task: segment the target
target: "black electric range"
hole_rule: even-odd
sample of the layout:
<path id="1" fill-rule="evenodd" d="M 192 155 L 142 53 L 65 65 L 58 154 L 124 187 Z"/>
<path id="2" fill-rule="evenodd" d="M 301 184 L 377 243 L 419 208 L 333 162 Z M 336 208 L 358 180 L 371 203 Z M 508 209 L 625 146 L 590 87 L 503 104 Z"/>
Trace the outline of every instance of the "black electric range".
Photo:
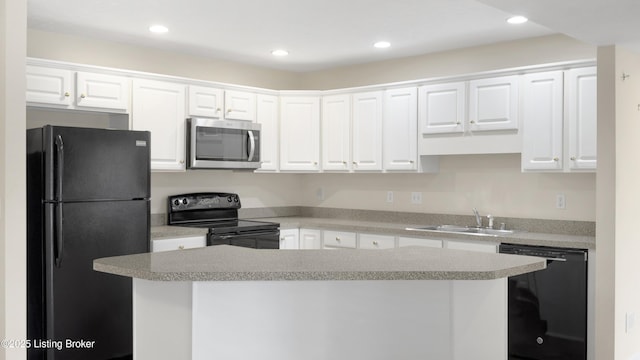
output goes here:
<path id="1" fill-rule="evenodd" d="M 224 244 L 261 249 L 279 249 L 279 223 L 238 219 L 238 209 L 242 208 L 238 194 L 212 192 L 214 193 L 196 193 L 168 196 L 168 225 L 208 228 L 207 245 L 220 245 Z"/>

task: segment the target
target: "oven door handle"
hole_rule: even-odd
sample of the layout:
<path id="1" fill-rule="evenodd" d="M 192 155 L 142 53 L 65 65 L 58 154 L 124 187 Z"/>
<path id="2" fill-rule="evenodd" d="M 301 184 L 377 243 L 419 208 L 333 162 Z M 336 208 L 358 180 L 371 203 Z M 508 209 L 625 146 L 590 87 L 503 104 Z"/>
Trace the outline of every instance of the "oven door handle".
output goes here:
<path id="1" fill-rule="evenodd" d="M 255 137 L 253 133 L 253 131 L 249 130 L 247 133 L 249 140 L 249 146 L 250 144 L 248 151 L 248 161 L 253 161 L 253 159 L 255 152 L 255 148 L 256 144 L 255 141 Z"/>
<path id="2" fill-rule="evenodd" d="M 211 237 L 224 240 L 243 237 L 251 237 L 269 235 L 279 235 L 279 230 L 274 230 L 272 231 L 248 232 L 245 233 L 225 235 L 219 234 L 221 235 L 214 235 Z"/>

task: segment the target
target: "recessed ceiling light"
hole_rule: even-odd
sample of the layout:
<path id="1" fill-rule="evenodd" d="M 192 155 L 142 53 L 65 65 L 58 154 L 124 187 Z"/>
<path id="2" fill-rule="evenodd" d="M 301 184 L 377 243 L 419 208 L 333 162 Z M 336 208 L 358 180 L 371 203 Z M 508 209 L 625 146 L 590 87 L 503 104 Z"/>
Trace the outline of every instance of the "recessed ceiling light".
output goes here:
<path id="1" fill-rule="evenodd" d="M 387 48 L 391 46 L 391 44 L 389 42 L 385 41 L 380 41 L 375 43 L 374 42 L 374 47 L 379 48 Z"/>
<path id="2" fill-rule="evenodd" d="M 290 53 L 286 50 L 282 49 L 278 49 L 271 51 L 271 53 L 273 56 L 284 57 L 282 56 L 286 56 Z"/>
<path id="3" fill-rule="evenodd" d="M 507 22 L 511 24 L 522 24 L 527 22 L 528 20 L 529 19 L 525 17 L 520 15 L 516 15 L 518 16 L 513 16 L 507 19 Z"/>
<path id="4" fill-rule="evenodd" d="M 149 31 L 153 33 L 159 33 L 157 34 L 166 33 L 170 30 L 165 26 L 161 25 L 160 25 L 153 25 L 149 27 Z"/>

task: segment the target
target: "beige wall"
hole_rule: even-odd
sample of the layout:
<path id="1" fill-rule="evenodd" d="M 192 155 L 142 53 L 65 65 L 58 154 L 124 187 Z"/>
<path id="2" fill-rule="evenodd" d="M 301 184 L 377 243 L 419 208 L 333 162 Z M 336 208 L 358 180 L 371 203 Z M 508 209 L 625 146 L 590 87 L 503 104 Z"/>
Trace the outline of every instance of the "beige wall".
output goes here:
<path id="1" fill-rule="evenodd" d="M 26 51 L 26 0 L 0 0 L 0 158 L 0 339 L 26 339 L 26 188 L 25 167 L 26 163 L 25 120 L 25 75 L 24 62 Z M 0 346 L 0 359 L 15 360 L 24 359 L 26 354 L 24 349 L 6 349 Z"/>
<path id="2" fill-rule="evenodd" d="M 310 205 L 330 207 L 468 214 L 472 206 L 498 217 L 525 217 L 595 221 L 595 176 L 591 174 L 521 174 L 519 157 L 515 155 L 501 156 L 466 156 L 442 157 L 440 174 L 414 174 L 408 175 L 376 174 L 256 175 L 257 184 L 251 184 L 253 177 L 247 174 L 214 172 L 188 172 L 184 174 L 153 174 L 152 213 L 165 212 L 164 196 L 197 188 L 204 190 L 235 190 L 241 192 L 246 207 L 293 205 Z M 305 74 L 290 73 L 226 63 L 151 49 L 30 30 L 28 34 L 28 56 L 152 72 L 279 89 L 324 89 L 409 80 L 421 78 L 479 72 L 506 68 L 574 60 L 595 59 L 597 49 L 562 35 L 557 35 L 459 50 Z M 407 203 L 408 195 L 414 191 L 423 192 L 423 205 L 417 206 Z M 567 198 L 567 207 L 564 211 L 555 209 L 555 195 L 563 192 Z M 317 187 L 326 187 L 326 199 L 320 202 L 315 195 Z M 395 191 L 397 200 L 392 204 L 385 203 L 388 190 Z"/>
<path id="3" fill-rule="evenodd" d="M 563 35 L 553 35 L 523 40 L 506 42 L 490 45 L 467 48 L 386 61 L 355 65 L 315 72 L 301 74 L 301 86 L 307 89 L 317 89 L 321 90 L 377 84 L 488 71 L 508 68 L 566 61 L 592 59 L 596 58 L 596 48 Z"/>
<path id="4" fill-rule="evenodd" d="M 29 29 L 27 55 L 31 57 L 125 69 L 191 78 L 273 89 L 285 89 L 298 87 L 298 77 L 297 73 L 276 70 L 183 54 L 160 50 L 154 48 L 142 47 L 71 35 L 51 33 Z"/>

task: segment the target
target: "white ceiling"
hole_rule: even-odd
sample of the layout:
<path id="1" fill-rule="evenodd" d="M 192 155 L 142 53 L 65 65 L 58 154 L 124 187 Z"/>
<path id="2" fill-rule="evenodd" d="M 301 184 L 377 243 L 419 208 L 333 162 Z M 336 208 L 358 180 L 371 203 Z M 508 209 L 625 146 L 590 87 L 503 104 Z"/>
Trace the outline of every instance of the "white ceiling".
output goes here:
<path id="1" fill-rule="evenodd" d="M 28 0 L 28 27 L 40 30 L 73 34 L 151 47 L 293 71 L 308 71 L 447 50 L 563 32 L 582 40 L 599 44 L 616 42 L 625 34 L 628 43 L 638 33 L 639 18 L 629 25 L 631 15 L 640 15 L 638 0 L 345 0 L 65 0 Z M 520 26 L 509 25 L 504 21 L 508 16 L 520 12 L 535 20 Z M 170 28 L 170 32 L 163 35 L 150 34 L 147 27 L 160 22 Z M 285 47 L 291 54 L 284 58 L 274 58 L 269 51 Z M 389 40 L 393 45 L 387 49 L 374 49 L 371 44 L 379 40 Z M 609 36 L 613 29 L 596 26 L 603 15 L 615 28 L 616 34 Z M 634 13 L 616 13 L 611 4 L 631 6 Z M 572 14 L 568 21 L 562 15 Z"/>

